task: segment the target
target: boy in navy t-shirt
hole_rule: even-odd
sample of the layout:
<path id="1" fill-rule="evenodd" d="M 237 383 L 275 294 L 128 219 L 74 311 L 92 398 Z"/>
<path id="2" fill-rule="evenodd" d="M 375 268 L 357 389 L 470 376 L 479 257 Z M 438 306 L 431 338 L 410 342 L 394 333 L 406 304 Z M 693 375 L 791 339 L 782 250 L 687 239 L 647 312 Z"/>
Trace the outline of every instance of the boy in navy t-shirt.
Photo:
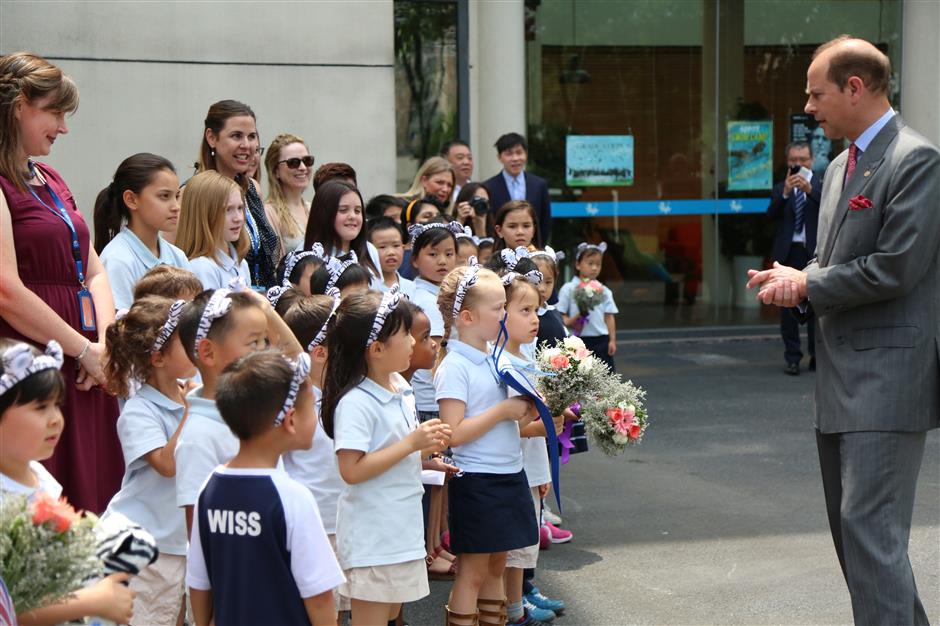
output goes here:
<path id="1" fill-rule="evenodd" d="M 217 468 L 204 483 L 197 500 L 188 558 L 187 578 L 196 625 L 205 626 L 213 622 L 218 626 L 270 624 L 335 624 L 337 619 L 332 590 L 345 580 L 323 528 L 315 501 L 309 490 L 277 468 L 279 457 L 289 450 L 310 449 L 317 420 L 309 377 L 310 363 L 308 355 L 303 353 L 293 365 L 278 351 L 268 350 L 247 355 L 228 366 L 219 380 L 215 399 L 222 417 L 240 441 L 239 453 L 227 464 Z"/>

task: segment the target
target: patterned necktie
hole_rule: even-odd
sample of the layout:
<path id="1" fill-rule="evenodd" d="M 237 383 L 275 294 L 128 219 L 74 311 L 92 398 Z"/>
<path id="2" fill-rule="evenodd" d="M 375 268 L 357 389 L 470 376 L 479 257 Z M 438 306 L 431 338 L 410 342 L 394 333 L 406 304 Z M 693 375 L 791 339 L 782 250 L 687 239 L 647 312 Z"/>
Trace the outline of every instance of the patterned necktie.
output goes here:
<path id="1" fill-rule="evenodd" d="M 804 225 L 804 210 L 806 202 L 806 197 L 804 192 L 797 188 L 794 192 L 794 210 L 795 214 L 794 233 L 798 234 L 802 232 Z"/>
<path id="2" fill-rule="evenodd" d="M 854 172 L 857 163 L 858 147 L 853 142 L 850 146 L 848 156 L 843 187 L 848 184 Z"/>

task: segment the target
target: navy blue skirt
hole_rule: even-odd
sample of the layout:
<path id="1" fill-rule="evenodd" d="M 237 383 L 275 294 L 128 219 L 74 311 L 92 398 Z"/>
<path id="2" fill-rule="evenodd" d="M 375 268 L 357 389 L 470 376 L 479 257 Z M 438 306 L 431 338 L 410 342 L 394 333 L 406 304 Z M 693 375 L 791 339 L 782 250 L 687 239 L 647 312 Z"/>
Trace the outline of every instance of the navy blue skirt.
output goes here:
<path id="1" fill-rule="evenodd" d="M 454 554 L 471 553 L 496 553 L 531 546 L 539 541 L 538 526 L 532 503 L 532 496 L 524 470 L 513 474 L 466 473 L 461 476 L 452 478 L 448 484 L 448 508 L 451 550 Z"/>

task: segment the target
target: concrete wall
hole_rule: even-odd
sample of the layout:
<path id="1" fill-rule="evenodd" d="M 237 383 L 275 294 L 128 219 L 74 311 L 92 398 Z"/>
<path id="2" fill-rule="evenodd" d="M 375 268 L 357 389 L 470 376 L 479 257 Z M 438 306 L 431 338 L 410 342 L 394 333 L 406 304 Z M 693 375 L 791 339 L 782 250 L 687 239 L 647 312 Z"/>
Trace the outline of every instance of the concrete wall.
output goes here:
<path id="1" fill-rule="evenodd" d="M 901 80 L 901 113 L 909 124 L 935 144 L 940 146 L 940 73 L 940 40 L 937 35 L 940 30 L 940 2 L 921 0 L 905 0 L 903 22 L 904 31 L 903 44 L 903 70 Z"/>
<path id="2" fill-rule="evenodd" d="M 285 131 L 304 137 L 318 162 L 347 161 L 356 168 L 365 197 L 395 188 L 394 56 L 391 0 L 239 3 L 182 2 L 28 2 L 5 0 L 0 5 L 0 54 L 25 49 L 47 56 L 75 78 L 82 96 L 79 110 L 69 121 L 71 132 L 59 140 L 47 161 L 62 172 L 88 217 L 97 191 L 108 183 L 118 163 L 128 155 L 145 150 L 171 158 L 184 180 L 191 174 L 208 105 L 227 97 L 248 103 L 256 113 L 263 146 Z"/>

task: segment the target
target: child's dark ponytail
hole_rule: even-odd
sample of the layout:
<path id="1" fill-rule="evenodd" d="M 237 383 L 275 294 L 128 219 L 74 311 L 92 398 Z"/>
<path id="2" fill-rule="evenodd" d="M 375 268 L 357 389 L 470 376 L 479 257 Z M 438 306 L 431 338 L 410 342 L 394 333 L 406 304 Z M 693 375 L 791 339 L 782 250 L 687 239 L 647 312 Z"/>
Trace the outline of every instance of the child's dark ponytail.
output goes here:
<path id="1" fill-rule="evenodd" d="M 127 158 L 119 165 L 110 184 L 100 191 L 96 199 L 93 215 L 96 253 L 100 254 L 104 248 L 117 234 L 125 223 L 130 223 L 130 212 L 123 199 L 124 191 L 129 190 L 139 195 L 144 188 L 152 182 L 154 176 L 158 171 L 165 170 L 175 173 L 174 165 L 164 157 L 148 153 L 138 153 Z"/>
<path id="2" fill-rule="evenodd" d="M 151 356 L 156 338 L 167 319 L 173 300 L 157 296 L 147 296 L 135 302 L 124 316 L 106 329 L 106 355 L 104 371 L 107 379 L 107 390 L 119 397 L 127 397 L 132 379 L 145 381 L 152 371 Z"/>

